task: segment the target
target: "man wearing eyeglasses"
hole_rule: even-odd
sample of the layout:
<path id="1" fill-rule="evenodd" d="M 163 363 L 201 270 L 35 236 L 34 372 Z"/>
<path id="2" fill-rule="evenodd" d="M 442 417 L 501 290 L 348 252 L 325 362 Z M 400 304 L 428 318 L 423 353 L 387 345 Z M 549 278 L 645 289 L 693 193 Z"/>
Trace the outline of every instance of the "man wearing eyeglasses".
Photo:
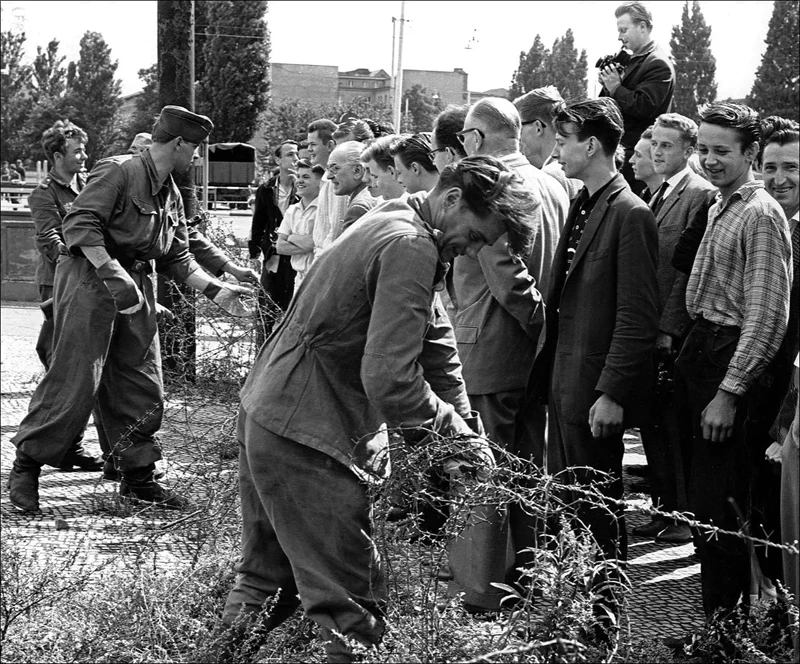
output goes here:
<path id="1" fill-rule="evenodd" d="M 480 413 L 490 439 L 512 453 L 543 465 L 546 410 L 541 406 L 530 407 L 525 401 L 525 395 L 543 323 L 539 302 L 547 285 L 550 266 L 569 205 L 567 194 L 554 178 L 544 174 L 529 162 L 520 151 L 521 119 L 513 103 L 501 98 L 485 98 L 470 107 L 463 129 L 456 133 L 468 156 L 485 155 L 497 158 L 524 180 L 526 187 L 539 203 L 535 218 L 535 236 L 531 252 L 523 259 L 510 257 L 504 241 L 485 248 L 474 258 L 457 258 L 452 269 L 456 310 L 454 326 L 468 394 L 473 407 Z M 507 540 L 501 515 L 493 512 L 480 527 L 469 531 L 451 547 L 450 562 L 454 577 L 449 590 L 452 595 L 464 592 L 465 609 L 475 612 L 498 609 L 505 593 L 492 583 L 515 583 L 518 579 L 518 569 L 524 562 L 519 554 L 516 560 L 506 560 Z M 511 506 L 509 527 L 512 551 L 519 552 L 536 544 L 531 519 L 515 506 Z"/>
<path id="2" fill-rule="evenodd" d="M 52 364 L 33 394 L 28 412 L 12 442 L 18 447 L 9 480 L 9 498 L 15 507 L 30 514 L 40 512 L 38 482 L 42 465 L 59 465 L 87 421 L 96 401 L 115 463 L 121 474 L 120 493 L 123 498 L 176 509 L 187 505 L 186 500 L 154 480 L 155 464 L 162 456 L 155 436 L 160 428 L 164 406 L 154 292 L 150 276 L 154 264 L 159 273 L 192 286 L 232 315 L 248 315 L 252 312 L 238 300 L 245 288 L 224 284 L 203 271 L 191 255 L 181 195 L 171 175 L 188 171 L 198 146 L 214 127 L 210 119 L 177 106 L 164 106 L 153 130 L 153 146 L 140 155 L 123 155 L 99 161 L 63 222 L 64 246 L 60 251 L 54 282 L 55 330 Z"/>
<path id="3" fill-rule="evenodd" d="M 346 141 L 335 148 L 328 158 L 327 177 L 335 195 L 347 197 L 348 203 L 343 219 L 338 220 L 337 226 L 345 230 L 378 204 L 379 200 L 371 195 L 364 179 L 365 173 L 365 168 L 360 160 L 361 155 L 366 147 L 363 143 L 355 141 Z"/>
<path id="4" fill-rule="evenodd" d="M 532 165 L 555 178 L 565 189 L 571 201 L 584 185 L 578 180 L 566 177 L 562 168 L 551 156 L 556 142 L 555 117 L 564 105 L 563 99 L 554 85 L 535 89 L 514 100 L 514 104 L 520 114 L 521 122 L 521 151 Z"/>

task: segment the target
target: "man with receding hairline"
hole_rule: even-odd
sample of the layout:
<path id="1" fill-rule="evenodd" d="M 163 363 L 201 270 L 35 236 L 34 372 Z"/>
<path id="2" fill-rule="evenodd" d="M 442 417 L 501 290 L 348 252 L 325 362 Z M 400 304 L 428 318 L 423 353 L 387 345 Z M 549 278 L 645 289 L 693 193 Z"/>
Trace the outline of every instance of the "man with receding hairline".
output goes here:
<path id="1" fill-rule="evenodd" d="M 333 225 L 334 230 L 333 235 L 334 239 L 370 210 L 378 204 L 379 200 L 371 195 L 364 180 L 365 168 L 359 159 L 366 146 L 362 143 L 357 141 L 346 141 L 337 146 L 331 153 L 328 159 L 327 172 L 327 177 L 336 196 L 347 197 L 348 204 L 344 216 Z"/>
<path id="2" fill-rule="evenodd" d="M 525 393 L 543 325 L 540 306 L 542 289 L 546 289 L 551 262 L 568 207 L 568 197 L 558 182 L 532 165 L 519 151 L 520 117 L 512 102 L 499 98 L 484 98 L 469 108 L 460 137 L 468 156 L 481 154 L 496 157 L 523 178 L 526 187 L 540 203 L 535 218 L 535 235 L 531 252 L 521 259 L 511 258 L 503 242 L 483 249 L 476 258 L 458 257 L 453 264 L 453 286 L 456 311 L 454 325 L 468 394 L 473 407 L 480 413 L 490 439 L 508 451 L 542 465 L 544 456 L 544 434 L 546 415 L 543 407 L 525 404 Z M 534 523 L 521 510 L 512 505 L 508 524 L 497 511 L 486 516 L 485 525 L 467 531 L 451 545 L 450 562 L 454 578 L 448 591 L 452 594 L 464 592 L 465 609 L 475 612 L 498 609 L 505 593 L 491 584 L 517 582 L 525 550 L 535 546 Z M 516 557 L 507 560 L 506 552 L 509 540 Z"/>

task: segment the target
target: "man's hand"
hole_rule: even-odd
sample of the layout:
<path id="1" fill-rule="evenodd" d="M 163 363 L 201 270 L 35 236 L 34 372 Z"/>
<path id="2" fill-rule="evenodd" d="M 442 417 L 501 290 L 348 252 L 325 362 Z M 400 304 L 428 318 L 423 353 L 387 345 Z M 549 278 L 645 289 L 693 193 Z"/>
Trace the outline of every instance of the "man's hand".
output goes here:
<path id="1" fill-rule="evenodd" d="M 251 304 L 242 302 L 238 297 L 243 294 L 248 295 L 252 295 L 253 291 L 248 288 L 234 285 L 224 284 L 218 294 L 214 297 L 212 301 L 233 316 L 242 317 L 247 317 L 253 315 L 255 309 Z"/>
<path id="2" fill-rule="evenodd" d="M 673 336 L 670 333 L 659 332 L 657 336 L 655 347 L 659 355 L 666 356 L 670 356 L 674 354 Z"/>
<path id="3" fill-rule="evenodd" d="M 158 303 L 157 302 L 155 307 L 156 313 L 156 318 L 158 323 L 167 322 L 172 322 L 175 318 L 175 314 L 171 310 L 164 306 Z"/>
<path id="4" fill-rule="evenodd" d="M 767 461 L 774 463 L 781 463 L 781 455 L 782 445 L 777 442 L 772 442 L 770 446 L 766 449 L 765 453 L 765 457 Z"/>
<path id="5" fill-rule="evenodd" d="M 103 281 L 113 300 L 118 313 L 127 315 L 138 312 L 142 307 L 145 300 L 143 295 L 133 279 L 117 260 L 113 259 L 95 268 L 98 277 Z"/>
<path id="6" fill-rule="evenodd" d="M 257 259 L 249 259 L 249 265 L 250 269 L 260 274 L 262 267 L 262 263 L 260 259 L 256 258 Z"/>
<path id="7" fill-rule="evenodd" d="M 623 407 L 608 395 L 603 392 L 591 408 L 589 414 L 589 424 L 593 437 L 597 439 L 605 438 L 623 431 L 623 420 L 624 412 Z"/>
<path id="8" fill-rule="evenodd" d="M 599 75 L 599 81 L 608 91 L 612 95 L 621 84 L 621 77 L 618 70 L 613 66 L 609 66 L 600 70 Z"/>
<path id="9" fill-rule="evenodd" d="M 725 441 L 733 435 L 737 396 L 723 390 L 718 390 L 713 400 L 706 406 L 701 415 L 701 423 L 703 438 L 716 443 Z"/>
<path id="10" fill-rule="evenodd" d="M 247 282 L 255 284 L 259 284 L 259 276 L 253 269 L 249 268 L 241 267 L 230 261 L 222 268 L 225 272 L 232 275 L 238 282 Z"/>
<path id="11" fill-rule="evenodd" d="M 492 469 L 496 466 L 494 455 L 486 438 L 481 436 L 471 435 L 464 436 L 463 449 L 444 463 L 444 470 L 454 482 L 468 478 L 476 478 L 480 481 L 486 481 L 491 474 Z"/>

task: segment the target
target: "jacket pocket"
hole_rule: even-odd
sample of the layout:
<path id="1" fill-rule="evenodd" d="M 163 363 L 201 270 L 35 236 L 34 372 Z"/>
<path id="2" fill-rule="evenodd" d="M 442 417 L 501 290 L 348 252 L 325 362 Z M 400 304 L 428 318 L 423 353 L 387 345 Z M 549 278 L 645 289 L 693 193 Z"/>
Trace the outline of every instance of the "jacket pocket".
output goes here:
<path id="1" fill-rule="evenodd" d="M 475 344 L 477 342 L 478 334 L 478 327 L 466 326 L 456 326 L 455 331 L 456 342 L 459 343 Z"/>

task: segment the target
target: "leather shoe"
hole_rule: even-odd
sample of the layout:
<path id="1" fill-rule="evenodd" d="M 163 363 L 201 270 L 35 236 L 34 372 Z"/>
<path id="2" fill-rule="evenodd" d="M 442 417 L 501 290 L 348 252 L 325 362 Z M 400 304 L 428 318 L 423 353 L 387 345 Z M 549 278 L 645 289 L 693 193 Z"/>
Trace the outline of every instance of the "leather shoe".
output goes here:
<path id="1" fill-rule="evenodd" d="M 69 472 L 74 470 L 83 471 L 98 471 L 103 470 L 104 464 L 102 457 L 89 454 L 82 446 L 75 449 L 71 449 L 67 451 L 59 465 L 59 470 L 63 472 Z"/>
<path id="2" fill-rule="evenodd" d="M 658 536 L 663 531 L 667 528 L 667 523 L 658 519 L 653 519 L 651 522 L 642 526 L 638 526 L 632 529 L 632 535 L 640 537 L 645 537 L 649 538 Z"/>
<path id="3" fill-rule="evenodd" d="M 9 475 L 8 485 L 10 501 L 14 507 L 24 512 L 33 513 L 41 512 L 39 504 L 38 479 L 42 468 L 34 463 L 28 464 L 24 463 L 20 464 L 18 460 L 15 460 Z"/>
<path id="4" fill-rule="evenodd" d="M 692 535 L 689 526 L 685 524 L 671 524 L 656 536 L 655 541 L 658 543 L 684 544 L 692 541 Z"/>

